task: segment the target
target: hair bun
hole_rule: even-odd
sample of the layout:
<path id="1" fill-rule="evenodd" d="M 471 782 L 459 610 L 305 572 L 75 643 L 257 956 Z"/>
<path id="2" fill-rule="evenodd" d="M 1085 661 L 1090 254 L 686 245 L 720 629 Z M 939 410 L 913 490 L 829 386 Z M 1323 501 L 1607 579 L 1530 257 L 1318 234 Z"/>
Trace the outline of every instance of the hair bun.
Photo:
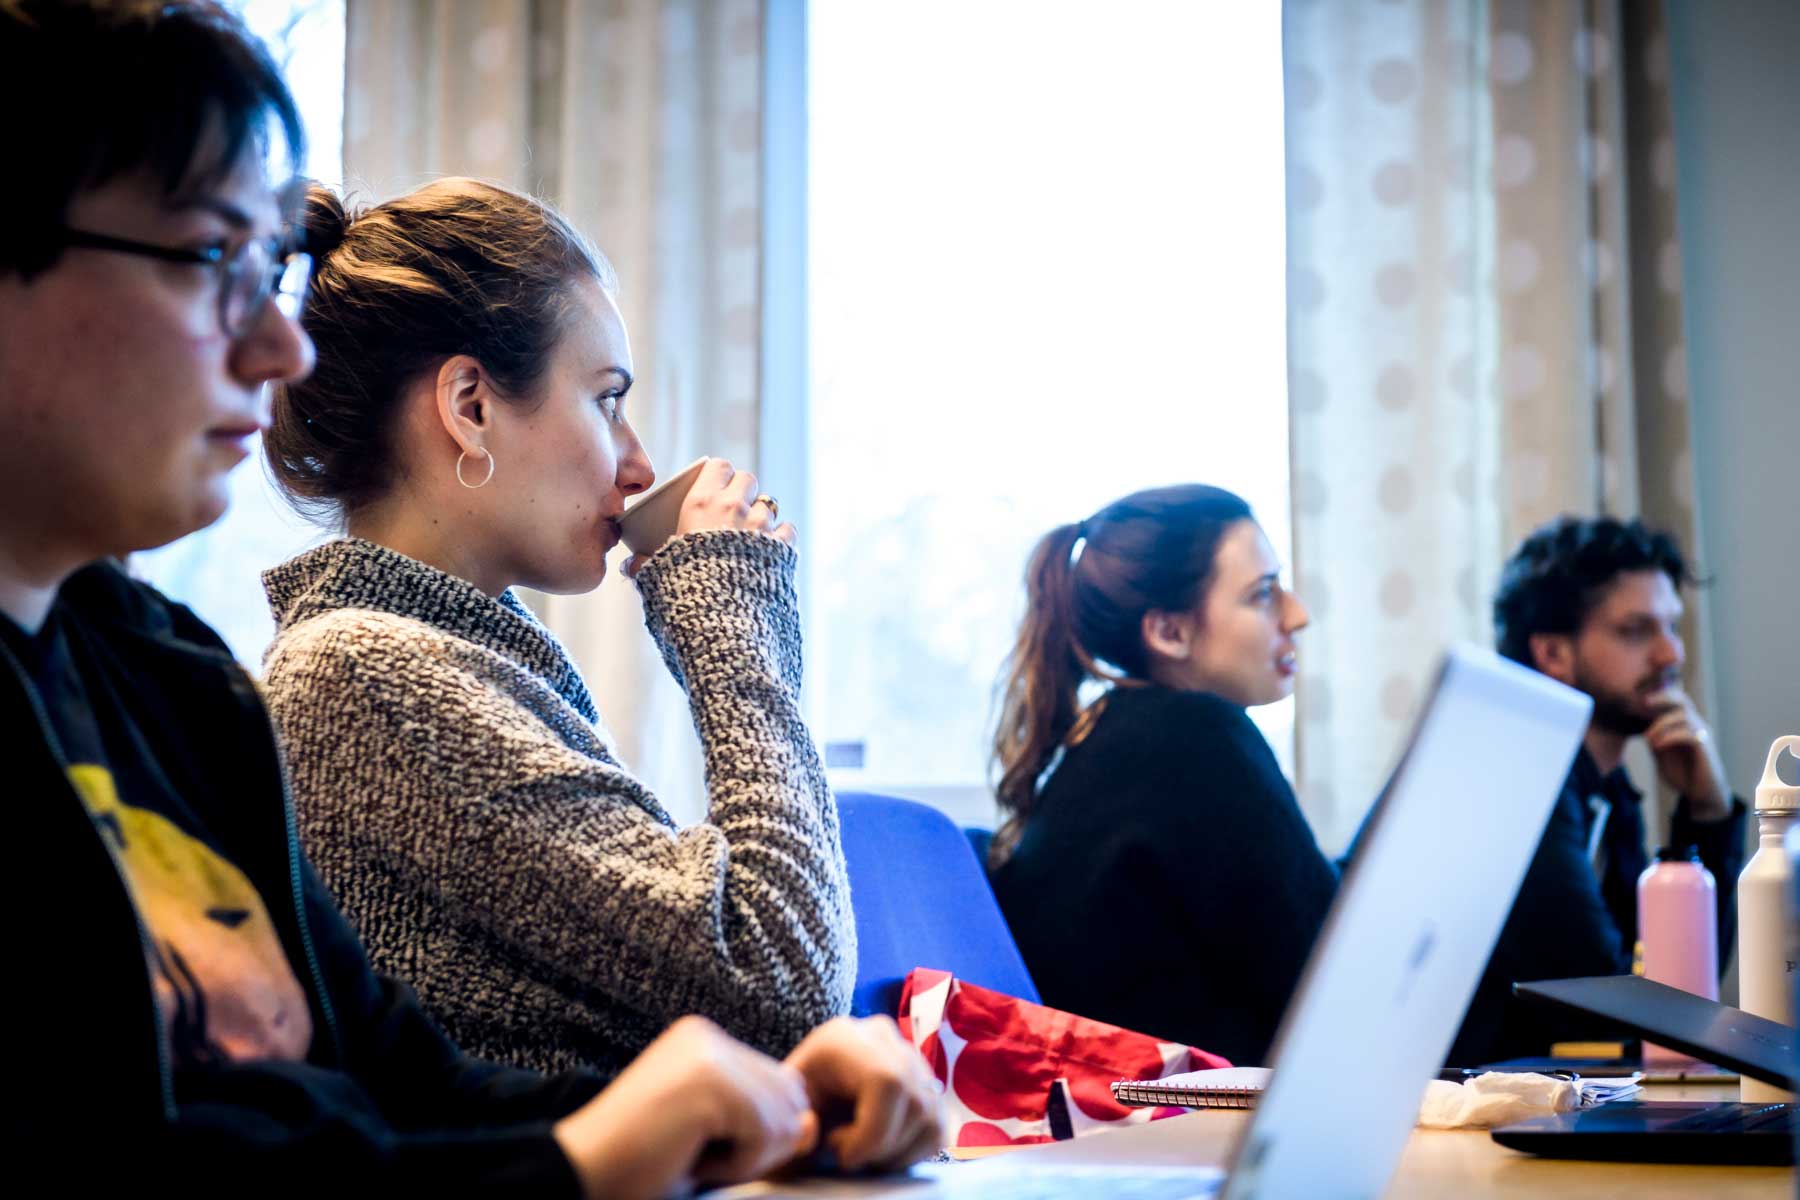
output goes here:
<path id="1" fill-rule="evenodd" d="M 337 196 L 320 184 L 314 183 L 308 186 L 300 218 L 300 225 L 305 250 L 317 261 L 327 256 L 343 242 L 353 219 Z"/>

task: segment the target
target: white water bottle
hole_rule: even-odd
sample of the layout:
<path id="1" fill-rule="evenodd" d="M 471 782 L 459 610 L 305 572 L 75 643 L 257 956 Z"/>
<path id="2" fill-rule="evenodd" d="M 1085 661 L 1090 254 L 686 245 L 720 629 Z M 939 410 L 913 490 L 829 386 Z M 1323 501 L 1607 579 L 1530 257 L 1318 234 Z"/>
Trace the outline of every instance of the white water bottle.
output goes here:
<path id="1" fill-rule="evenodd" d="M 1740 875 L 1737 894 L 1738 918 L 1740 1006 L 1744 1011 L 1792 1026 L 1795 1022 L 1794 964 L 1790 956 L 1786 926 L 1791 880 L 1784 840 L 1800 813 L 1800 785 L 1785 783 L 1776 766 L 1784 750 L 1800 759 L 1800 734 L 1778 738 L 1771 746 L 1764 773 L 1756 790 L 1755 805 L 1759 826 L 1759 847 Z M 1741 1099 L 1745 1102 L 1793 1101 L 1794 1094 L 1745 1077 L 1741 1082 Z"/>

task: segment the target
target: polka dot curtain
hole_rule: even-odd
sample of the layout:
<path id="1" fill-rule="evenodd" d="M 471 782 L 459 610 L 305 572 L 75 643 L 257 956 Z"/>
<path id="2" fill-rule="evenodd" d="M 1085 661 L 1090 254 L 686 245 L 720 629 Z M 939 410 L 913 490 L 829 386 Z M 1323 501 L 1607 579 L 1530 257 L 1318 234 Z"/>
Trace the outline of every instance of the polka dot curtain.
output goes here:
<path id="1" fill-rule="evenodd" d="M 1639 514 L 1674 530 L 1692 552 L 1696 544 L 1668 86 L 1668 53 L 1660 2 L 1576 0 L 1287 0 L 1284 11 L 1289 229 L 1289 354 L 1296 580 L 1317 621 L 1304 637 L 1297 720 L 1299 792 L 1327 847 L 1346 842 L 1393 761 L 1441 647 L 1455 639 L 1492 644 L 1489 603 L 1503 557 L 1534 527 L 1561 512 Z M 1704 700 L 1700 598 L 1689 607 L 1690 687 Z"/>
<path id="2" fill-rule="evenodd" d="M 552 199 L 616 266 L 639 379 L 632 398 L 634 422 L 660 472 L 676 469 L 703 452 L 755 464 L 758 430 L 762 8 L 756 0 L 348 0 L 345 165 L 349 186 L 369 199 L 387 198 L 444 173 L 482 176 Z M 700 757 L 686 703 L 644 634 L 636 590 L 614 579 L 590 597 L 534 597 L 540 611 L 581 663 L 621 752 L 679 818 L 698 818 L 704 807 Z"/>

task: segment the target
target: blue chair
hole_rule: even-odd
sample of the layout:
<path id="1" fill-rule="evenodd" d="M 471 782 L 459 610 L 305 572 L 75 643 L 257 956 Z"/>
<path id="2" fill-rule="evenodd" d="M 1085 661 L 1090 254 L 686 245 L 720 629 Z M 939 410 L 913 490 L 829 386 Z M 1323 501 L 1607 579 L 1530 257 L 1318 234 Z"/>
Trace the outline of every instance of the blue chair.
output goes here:
<path id="1" fill-rule="evenodd" d="M 1040 999 L 989 885 L 984 869 L 961 830 L 941 812 L 913 801 L 871 793 L 841 793 L 837 798 L 858 936 L 858 971 L 852 1002 L 854 1015 L 896 1014 L 905 975 L 917 966 L 945 969 L 965 981 L 1034 1002 Z"/>
<path id="2" fill-rule="evenodd" d="M 977 827 L 964 827 L 963 831 L 970 844 L 978 863 L 983 865 L 984 872 L 994 836 L 994 830 Z"/>

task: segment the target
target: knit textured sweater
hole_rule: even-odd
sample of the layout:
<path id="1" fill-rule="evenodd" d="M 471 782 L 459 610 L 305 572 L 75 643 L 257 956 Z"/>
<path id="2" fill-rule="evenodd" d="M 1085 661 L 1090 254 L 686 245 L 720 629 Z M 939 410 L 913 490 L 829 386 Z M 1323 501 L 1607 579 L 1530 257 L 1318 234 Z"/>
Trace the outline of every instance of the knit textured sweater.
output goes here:
<path id="1" fill-rule="evenodd" d="M 379 968 L 406 979 L 458 1044 L 482 1056 L 545 1070 L 582 1065 L 613 1075 L 677 1016 L 699 1012 L 765 1052 L 785 1054 L 818 1022 L 847 1011 L 855 969 L 855 936 L 835 805 L 799 708 L 801 649 L 792 548 L 763 535 L 719 530 L 683 536 L 651 558 L 637 575 L 649 631 L 688 698 L 704 753 L 709 806 L 705 822 L 683 829 L 607 749 L 587 687 L 560 643 L 510 591 L 494 599 L 465 581 L 364 539 L 324 544 L 264 574 L 278 633 L 265 659 L 265 689 L 288 759 L 302 841 Z"/>

